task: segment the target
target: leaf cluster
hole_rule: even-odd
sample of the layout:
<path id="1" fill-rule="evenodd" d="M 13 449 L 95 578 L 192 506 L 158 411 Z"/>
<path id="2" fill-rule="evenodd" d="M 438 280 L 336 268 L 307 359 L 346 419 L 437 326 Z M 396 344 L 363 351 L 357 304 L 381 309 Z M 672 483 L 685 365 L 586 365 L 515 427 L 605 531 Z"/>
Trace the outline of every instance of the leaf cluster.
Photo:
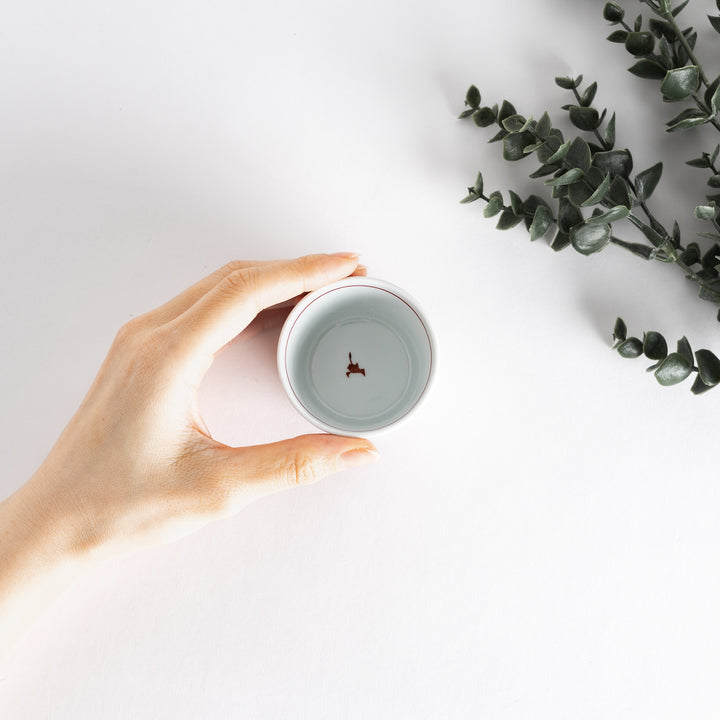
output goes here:
<path id="1" fill-rule="evenodd" d="M 485 200 L 484 216 L 491 217 L 500 214 L 497 229 L 506 230 L 524 221 L 533 241 L 556 228 L 550 245 L 557 251 L 570 246 L 583 255 L 591 255 L 614 243 L 646 259 L 656 258 L 666 259 L 680 250 L 679 235 L 669 235 L 631 215 L 633 207 L 649 199 L 661 178 L 663 167 L 661 161 L 633 176 L 633 158 L 629 149 L 616 149 L 615 113 L 606 122 L 607 110 L 598 111 L 592 104 L 597 91 L 597 82 L 592 83 L 582 90 L 582 76 L 575 78 L 556 77 L 557 85 L 572 92 L 576 102 L 563 106 L 571 122 L 578 130 L 593 133 L 593 137 L 587 140 L 579 134 L 568 138 L 553 123 L 547 111 L 537 120 L 520 114 L 509 100 L 504 100 L 501 105 L 483 106 L 480 90 L 474 85 L 467 90 L 465 101 L 467 106 L 459 118 L 470 119 L 479 127 L 497 126 L 497 131 L 489 142 L 502 142 L 504 160 L 515 162 L 534 156 L 540 164 L 529 177 L 542 180 L 556 202 L 555 210 L 545 199 L 533 194 L 523 201 L 515 191 L 510 191 L 509 204 L 505 204 L 502 191 L 496 190 L 486 196 L 481 172 L 462 203 Z M 631 217 L 650 243 L 627 242 L 612 235 L 613 223 Z"/>
<path id="2" fill-rule="evenodd" d="M 627 327 L 622 318 L 618 318 L 615 325 L 613 336 L 616 342 L 613 348 L 624 358 L 636 358 L 643 355 L 654 362 L 647 368 L 647 372 L 653 372 L 658 383 L 664 386 L 676 385 L 696 373 L 691 389 L 694 394 L 701 394 L 720 384 L 720 360 L 711 350 L 703 349 L 693 351 L 687 338 L 683 337 L 678 341 L 674 352 L 669 352 L 667 341 L 662 334 L 656 331 L 645 332 L 642 339 L 627 336 Z"/>
<path id="3" fill-rule="evenodd" d="M 663 101 L 671 103 L 687 100 L 692 103 L 666 123 L 668 132 L 684 130 L 714 121 L 720 107 L 720 76 L 711 82 L 706 76 L 694 53 L 698 33 L 691 27 L 681 29 L 676 19 L 688 4 L 687 0 L 673 9 L 669 1 L 640 0 L 650 9 L 653 16 L 646 22 L 642 14 L 638 15 L 631 27 L 625 21 L 625 10 L 616 2 L 606 2 L 602 16 L 612 24 L 622 26 L 611 33 L 607 39 L 611 42 L 624 45 L 627 52 L 635 58 L 635 63 L 628 68 L 631 73 L 641 78 L 659 81 Z M 720 17 L 707 16 L 714 29 L 720 33 Z M 720 10 L 720 0 L 716 3 Z"/>
<path id="4" fill-rule="evenodd" d="M 539 163 L 528 177 L 544 184 L 549 199 L 533 193 L 524 198 L 511 189 L 506 200 L 500 189 L 486 193 L 482 172 L 461 202 L 484 201 L 484 217 L 498 217 L 497 229 L 506 230 L 523 223 L 533 241 L 551 233 L 550 246 L 557 251 L 570 246 L 583 255 L 593 255 L 613 243 L 644 259 L 676 264 L 687 279 L 697 284 L 700 298 L 720 305 L 720 173 L 716 165 L 720 146 L 686 162 L 690 166 L 708 172 L 706 201 L 696 206 L 694 215 L 711 226 L 699 235 L 713 243 L 704 250 L 695 240 L 684 246 L 677 220 L 667 227 L 655 216 L 649 202 L 664 172 L 661 160 L 635 174 L 631 150 L 616 146 L 616 114 L 594 106 L 598 88 L 596 81 L 583 87 L 583 75 L 554 78 L 557 85 L 572 94 L 572 101 L 562 107 L 575 131 L 566 137 L 545 111 L 538 119 L 519 113 L 508 99 L 499 104 L 483 104 L 480 90 L 474 85 L 468 89 L 460 118 L 470 120 L 480 128 L 496 127 L 490 143 L 500 143 L 504 160 L 515 163 L 534 157 Z M 659 82 L 660 95 L 665 103 L 685 102 L 686 106 L 665 124 L 671 133 L 710 123 L 720 132 L 720 76 L 711 81 L 695 53 L 697 33 L 692 27 L 681 29 L 676 20 L 690 0 L 673 7 L 672 0 L 637 0 L 651 11 L 647 20 L 640 13 L 630 25 L 625 21 L 625 9 L 617 2 L 604 2 L 603 17 L 617 27 L 607 39 L 622 46 L 635 60 L 629 71 L 638 77 Z M 669 353 L 666 340 L 657 331 L 646 332 L 641 339 L 627 336 L 626 324 L 619 318 L 615 327 L 616 348 L 623 357 L 645 356 L 655 362 L 650 368 L 661 385 L 674 385 L 697 373 L 691 389 L 698 395 L 720 383 L 720 360 L 709 350 L 692 351 L 686 337 L 677 342 L 677 350 Z M 617 224 L 639 231 L 645 242 L 627 241 L 614 232 Z M 720 16 L 707 16 L 714 30 L 720 34 Z"/>

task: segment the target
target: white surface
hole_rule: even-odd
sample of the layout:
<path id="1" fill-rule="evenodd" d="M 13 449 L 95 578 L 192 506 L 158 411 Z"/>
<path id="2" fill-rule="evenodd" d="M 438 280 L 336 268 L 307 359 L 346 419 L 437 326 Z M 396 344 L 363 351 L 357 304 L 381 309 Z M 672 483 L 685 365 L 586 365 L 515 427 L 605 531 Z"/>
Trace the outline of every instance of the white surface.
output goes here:
<path id="1" fill-rule="evenodd" d="M 9 718 L 562 718 L 710 717 L 716 710 L 720 636 L 720 488 L 716 454 L 719 390 L 696 399 L 686 385 L 662 390 L 643 370 L 643 361 L 624 361 L 607 349 L 615 315 L 623 314 L 635 334 L 651 328 L 719 351 L 714 310 L 699 304 L 675 268 L 641 262 L 613 248 L 592 259 L 530 243 L 521 229 L 499 234 L 476 207 L 457 204 L 481 167 L 489 187 L 526 189 L 525 166 L 506 167 L 485 132 L 454 120 L 472 81 L 491 103 L 506 96 L 535 117 L 568 101 L 551 77 L 580 72 L 601 82 L 597 101 L 618 109 L 618 144 L 632 146 L 638 171 L 654 163 L 660 150 L 679 161 L 660 186 L 656 203 L 664 220 L 678 215 L 687 235 L 697 229 L 690 210 L 703 194 L 704 174 L 683 166 L 691 136 L 665 136 L 661 124 L 675 109 L 658 103 L 656 88 L 625 73 L 630 57 L 606 42 L 600 2 L 329 2 L 76 2 L 14 2 L 5 8 L 0 44 L 0 225 L 3 247 L 0 319 L 3 341 L 2 493 L 7 495 L 32 473 L 77 405 L 119 326 L 231 258 L 277 258 L 324 250 L 358 250 L 373 274 L 403 286 L 421 301 L 433 323 L 443 361 L 431 399 L 416 420 L 380 441 L 381 464 L 269 499 L 180 543 L 109 563 L 68 590 L 36 624 L 0 685 L 0 717 Z M 240 444 L 309 431 L 282 393 L 274 362 L 275 338 L 267 334 L 220 357 L 203 387 L 203 408 L 219 439 Z M 694 1 L 696 17 L 716 8 Z"/>

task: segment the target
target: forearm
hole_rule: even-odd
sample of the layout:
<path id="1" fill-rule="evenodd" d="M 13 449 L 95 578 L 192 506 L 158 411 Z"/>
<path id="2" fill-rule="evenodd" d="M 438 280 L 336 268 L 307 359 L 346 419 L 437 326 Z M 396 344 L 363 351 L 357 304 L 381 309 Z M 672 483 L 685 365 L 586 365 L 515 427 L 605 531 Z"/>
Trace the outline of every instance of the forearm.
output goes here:
<path id="1" fill-rule="evenodd" d="M 42 483 L 35 477 L 0 504 L 0 661 L 7 657 L 13 645 L 47 604 L 65 588 L 88 561 L 78 548 L 76 525 L 68 514 L 43 491 Z"/>

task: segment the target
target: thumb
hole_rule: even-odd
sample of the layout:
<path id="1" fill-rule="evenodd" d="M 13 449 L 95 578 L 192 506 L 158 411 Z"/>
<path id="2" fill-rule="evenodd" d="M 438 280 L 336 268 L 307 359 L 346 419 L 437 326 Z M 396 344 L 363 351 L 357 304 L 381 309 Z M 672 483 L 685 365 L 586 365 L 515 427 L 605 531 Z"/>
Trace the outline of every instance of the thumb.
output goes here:
<path id="1" fill-rule="evenodd" d="M 227 480 L 236 485 L 241 484 L 240 495 L 257 497 L 290 488 L 314 483 L 324 477 L 338 471 L 371 463 L 379 458 L 379 453 L 374 445 L 365 439 L 345 437 L 323 434 L 309 434 L 278 442 L 241 448 L 226 448 L 222 474 L 228 473 Z"/>

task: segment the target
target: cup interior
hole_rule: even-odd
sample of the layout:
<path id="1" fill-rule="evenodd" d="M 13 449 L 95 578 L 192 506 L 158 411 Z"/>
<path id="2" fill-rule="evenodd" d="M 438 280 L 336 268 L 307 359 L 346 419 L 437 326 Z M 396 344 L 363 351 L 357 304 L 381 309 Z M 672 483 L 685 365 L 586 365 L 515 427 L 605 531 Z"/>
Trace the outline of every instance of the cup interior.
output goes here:
<path id="1" fill-rule="evenodd" d="M 339 434 L 358 435 L 383 430 L 408 415 L 418 403 L 428 387 L 433 367 L 433 344 L 429 327 L 412 299 L 403 291 L 387 283 L 363 278 L 350 278 L 310 294 L 291 313 L 282 332 L 278 355 L 280 373 L 291 400 L 309 420 L 323 429 Z"/>

